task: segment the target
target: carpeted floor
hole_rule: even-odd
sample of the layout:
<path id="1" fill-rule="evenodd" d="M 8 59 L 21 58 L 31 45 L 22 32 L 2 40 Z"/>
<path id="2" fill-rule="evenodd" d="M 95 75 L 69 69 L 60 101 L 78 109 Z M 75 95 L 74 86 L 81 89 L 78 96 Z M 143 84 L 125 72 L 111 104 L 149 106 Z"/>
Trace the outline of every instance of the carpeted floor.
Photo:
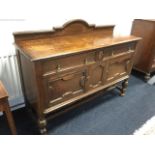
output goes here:
<path id="1" fill-rule="evenodd" d="M 48 134 L 55 135 L 71 135 L 75 134 L 76 135 L 80 134 L 84 135 L 88 134 L 115 135 L 124 135 L 133 134 L 135 130 L 139 128 L 150 118 L 155 115 L 155 86 L 151 86 L 144 82 L 141 78 L 137 77 L 137 73 L 133 73 L 129 81 L 129 85 L 125 96 L 121 98 L 116 90 L 111 91 L 81 106 L 80 107 L 60 116 L 51 121 L 48 122 Z M 17 128 L 18 134 L 24 134 L 22 135 L 33 134 L 39 134 L 35 122 L 31 118 L 25 108 L 23 108 L 13 112 Z M 0 119 L 0 134 L 10 134 L 6 121 L 3 116 Z"/>

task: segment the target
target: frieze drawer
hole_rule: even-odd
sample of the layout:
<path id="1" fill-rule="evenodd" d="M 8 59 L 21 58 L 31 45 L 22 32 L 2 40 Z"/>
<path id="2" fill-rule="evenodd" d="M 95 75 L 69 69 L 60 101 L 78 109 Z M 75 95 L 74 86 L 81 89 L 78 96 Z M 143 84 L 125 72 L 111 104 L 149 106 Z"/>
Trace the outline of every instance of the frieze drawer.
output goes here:
<path id="1" fill-rule="evenodd" d="M 44 77 L 45 76 L 50 74 L 54 74 L 58 72 L 63 72 L 69 70 L 70 70 L 81 67 L 82 66 L 94 64 L 97 60 L 102 58 L 104 60 L 111 57 L 111 51 L 107 52 L 103 49 L 98 49 L 100 50 L 86 51 L 87 52 L 86 54 L 84 53 L 76 55 L 64 57 L 59 58 L 55 59 L 50 59 L 42 62 L 43 68 Z M 72 60 L 72 62 L 69 61 Z"/>
<path id="2" fill-rule="evenodd" d="M 70 56 L 58 58 L 56 59 L 50 59 L 46 61 L 43 62 L 43 71 L 45 76 L 49 74 L 54 74 L 58 72 L 62 72 L 67 70 L 71 70 L 75 68 L 78 68 L 85 65 L 86 63 L 88 64 L 95 63 L 95 52 L 89 52 L 89 54 L 85 53 L 87 54 L 82 54 Z M 71 61 L 72 59 L 72 63 Z"/>

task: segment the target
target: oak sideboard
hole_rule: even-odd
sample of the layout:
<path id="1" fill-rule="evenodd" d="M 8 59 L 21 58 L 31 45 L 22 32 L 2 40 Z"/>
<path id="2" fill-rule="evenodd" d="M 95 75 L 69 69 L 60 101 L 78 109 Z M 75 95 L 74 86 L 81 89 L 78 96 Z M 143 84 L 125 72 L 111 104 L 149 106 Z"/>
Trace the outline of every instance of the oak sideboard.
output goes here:
<path id="1" fill-rule="evenodd" d="M 48 117 L 49 117 L 76 104 L 82 100 L 102 91 L 110 88 L 114 88 L 119 84 L 118 88 L 122 96 L 124 95 L 128 84 L 128 80 L 133 64 L 133 60 L 135 52 L 135 48 L 137 43 L 141 38 L 133 36 L 119 37 L 113 37 L 113 31 L 114 25 L 100 26 L 90 25 L 86 22 L 82 20 L 74 20 L 63 25 L 62 27 L 54 28 L 50 31 L 22 32 L 18 32 L 14 33 L 15 43 L 18 59 L 19 66 L 25 101 L 33 110 L 36 114 L 40 131 L 43 134 L 47 132 L 46 126 Z"/>

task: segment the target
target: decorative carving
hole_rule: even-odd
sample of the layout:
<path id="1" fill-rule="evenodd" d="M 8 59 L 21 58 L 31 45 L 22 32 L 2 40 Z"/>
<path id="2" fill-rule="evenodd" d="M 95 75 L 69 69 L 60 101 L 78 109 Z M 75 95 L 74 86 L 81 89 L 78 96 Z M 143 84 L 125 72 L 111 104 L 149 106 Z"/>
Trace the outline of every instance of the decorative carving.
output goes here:
<path id="1" fill-rule="evenodd" d="M 66 34 L 68 35 L 73 34 L 86 32 L 91 30 L 95 29 L 95 25 L 89 25 L 86 21 L 82 20 L 76 20 L 72 21 L 65 23 L 62 27 L 58 28 L 53 27 L 55 28 L 53 28 L 55 32 L 55 33 L 63 35 L 67 35 Z"/>
<path id="2" fill-rule="evenodd" d="M 104 70 L 105 64 L 101 61 L 99 61 L 96 63 L 97 64 L 92 67 L 91 67 L 90 71 L 91 69 L 91 75 L 95 75 L 96 76 L 92 76 L 90 77 L 89 86 L 90 87 L 94 88 L 101 85 L 104 81 L 105 77 L 104 79 Z"/>
<path id="3" fill-rule="evenodd" d="M 96 29 L 100 29 L 101 31 L 107 29 L 107 35 L 108 35 L 112 36 L 114 25 L 110 25 L 99 27 L 98 27 L 94 25 L 89 25 L 86 21 L 79 19 L 71 21 L 70 21 L 66 23 L 61 27 L 55 27 L 53 28 L 54 32 L 53 31 L 54 35 L 69 35 L 80 34 L 82 33 L 94 31 Z"/>

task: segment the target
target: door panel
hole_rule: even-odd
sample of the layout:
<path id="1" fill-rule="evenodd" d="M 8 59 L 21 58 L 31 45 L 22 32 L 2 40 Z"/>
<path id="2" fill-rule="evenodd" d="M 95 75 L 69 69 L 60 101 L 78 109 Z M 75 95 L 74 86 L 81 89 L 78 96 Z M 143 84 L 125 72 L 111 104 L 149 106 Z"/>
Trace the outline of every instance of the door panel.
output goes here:
<path id="1" fill-rule="evenodd" d="M 133 55 L 134 54 L 128 54 L 126 55 L 125 55 L 117 57 L 114 58 L 109 61 L 107 73 L 107 78 L 106 80 L 107 82 L 111 82 L 118 79 L 123 77 L 124 76 L 129 75 L 132 67 L 132 63 L 131 58 Z"/>
<path id="2" fill-rule="evenodd" d="M 47 107 L 50 107 L 55 105 L 72 98 L 81 94 L 85 91 L 85 74 L 86 70 L 82 70 L 80 71 L 70 72 L 63 75 L 60 74 L 58 75 L 53 76 L 50 78 L 45 79 L 45 87 L 47 94 L 48 101 L 47 102 Z"/>

